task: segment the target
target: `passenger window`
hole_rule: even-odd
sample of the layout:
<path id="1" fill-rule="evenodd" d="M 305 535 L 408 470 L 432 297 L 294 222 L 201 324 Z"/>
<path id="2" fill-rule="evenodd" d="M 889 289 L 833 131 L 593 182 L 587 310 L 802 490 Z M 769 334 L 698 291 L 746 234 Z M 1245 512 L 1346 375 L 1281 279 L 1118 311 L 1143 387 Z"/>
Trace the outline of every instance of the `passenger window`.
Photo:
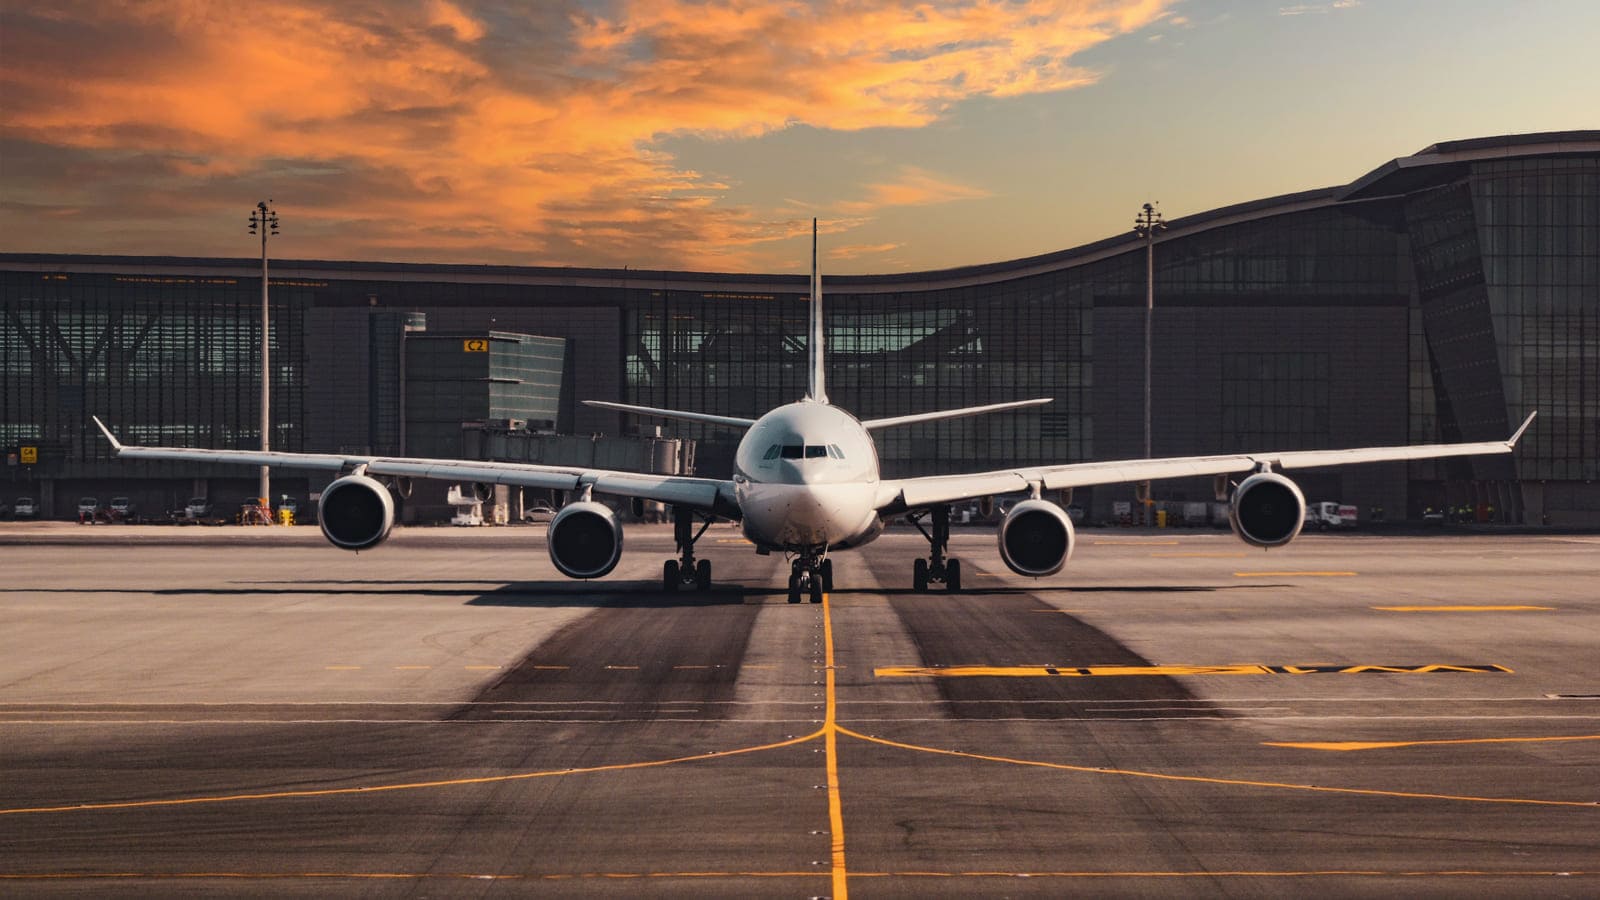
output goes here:
<path id="1" fill-rule="evenodd" d="M 772 460 L 778 458 L 781 450 L 781 445 L 775 444 L 769 447 L 763 458 L 765 460 Z"/>
<path id="2" fill-rule="evenodd" d="M 781 455 L 783 459 L 798 459 L 803 458 L 803 453 L 804 449 L 802 445 L 783 445 Z"/>
<path id="3" fill-rule="evenodd" d="M 827 448 L 821 445 L 809 445 L 805 447 L 805 454 L 806 458 L 823 458 L 828 455 Z"/>

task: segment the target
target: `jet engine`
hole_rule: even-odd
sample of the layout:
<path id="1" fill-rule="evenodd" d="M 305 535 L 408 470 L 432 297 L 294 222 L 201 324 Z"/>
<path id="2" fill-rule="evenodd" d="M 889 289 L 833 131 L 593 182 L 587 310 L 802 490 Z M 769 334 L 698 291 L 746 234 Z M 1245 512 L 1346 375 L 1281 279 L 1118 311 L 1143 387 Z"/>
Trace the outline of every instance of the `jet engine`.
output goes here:
<path id="1" fill-rule="evenodd" d="M 599 578 L 611 572 L 620 559 L 623 546 L 623 530 L 615 512 L 603 504 L 593 501 L 581 500 L 564 505 L 552 519 L 547 530 L 547 545 L 552 562 L 561 573 L 571 578 L 582 579 Z"/>
<path id="2" fill-rule="evenodd" d="M 1264 471 L 1248 477 L 1235 489 L 1230 506 L 1230 524 L 1235 534 L 1246 543 L 1257 547 L 1268 548 L 1286 545 L 1299 534 L 1304 523 L 1306 504 L 1302 493 L 1292 481 L 1279 474 Z"/>
<path id="3" fill-rule="evenodd" d="M 364 550 L 377 545 L 388 537 L 394 522 L 394 505 L 389 490 L 376 480 L 364 475 L 349 475 L 336 480 L 323 490 L 319 505 L 319 517 L 321 529 L 327 539 L 337 547 L 354 551 Z"/>
<path id="4" fill-rule="evenodd" d="M 1028 499 L 1016 504 L 1006 515 L 998 528 L 998 543 L 1002 559 L 1012 571 L 1024 576 L 1037 577 L 1052 575 L 1061 569 L 1073 551 L 1076 536 L 1070 520 L 1060 506 L 1040 499 Z"/>

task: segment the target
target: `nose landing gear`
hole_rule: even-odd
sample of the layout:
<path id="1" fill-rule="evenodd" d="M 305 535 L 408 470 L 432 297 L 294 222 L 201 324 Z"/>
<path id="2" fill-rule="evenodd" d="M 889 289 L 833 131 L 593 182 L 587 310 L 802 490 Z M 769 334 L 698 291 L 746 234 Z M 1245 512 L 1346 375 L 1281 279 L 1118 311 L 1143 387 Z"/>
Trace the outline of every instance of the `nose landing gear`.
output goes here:
<path id="1" fill-rule="evenodd" d="M 682 587 L 692 586 L 699 591 L 708 591 L 711 587 L 711 562 L 705 559 L 696 560 L 693 546 L 715 520 L 708 515 L 697 532 L 694 528 L 694 511 L 688 508 L 673 506 L 673 515 L 675 544 L 680 553 L 679 559 L 669 559 L 663 563 L 662 590 L 672 593 Z"/>
<path id="2" fill-rule="evenodd" d="M 913 568 L 913 590 L 920 593 L 928 591 L 930 583 L 943 583 L 949 592 L 959 592 L 961 588 L 961 565 L 958 559 L 947 559 L 945 555 L 948 545 L 950 508 L 946 505 L 940 505 L 907 516 L 907 520 L 917 528 L 930 543 L 930 558 L 915 560 Z M 931 518 L 931 532 L 923 527 L 922 520 L 926 516 Z"/>
<path id="3" fill-rule="evenodd" d="M 832 561 L 821 557 L 822 550 L 804 552 L 792 562 L 788 586 L 788 603 L 801 603 L 802 595 L 808 595 L 810 603 L 817 604 L 822 602 L 824 592 L 833 590 Z"/>

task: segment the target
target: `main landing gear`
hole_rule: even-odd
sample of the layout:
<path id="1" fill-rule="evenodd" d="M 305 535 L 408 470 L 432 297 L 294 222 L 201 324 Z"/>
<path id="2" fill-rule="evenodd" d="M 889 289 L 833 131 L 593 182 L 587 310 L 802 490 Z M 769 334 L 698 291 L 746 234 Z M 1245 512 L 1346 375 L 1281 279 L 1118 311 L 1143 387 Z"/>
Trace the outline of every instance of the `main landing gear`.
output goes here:
<path id="1" fill-rule="evenodd" d="M 673 592 L 682 587 L 691 586 L 700 591 L 708 591 L 711 586 L 711 562 L 705 559 L 695 560 L 694 545 L 714 520 L 708 516 L 698 530 L 695 530 L 694 511 L 688 508 L 673 506 L 673 515 L 675 544 L 680 554 L 679 559 L 668 559 L 663 566 L 662 587 L 665 592 Z"/>
<path id="2" fill-rule="evenodd" d="M 833 590 L 833 572 L 832 561 L 823 557 L 823 548 L 802 553 L 791 562 L 791 572 L 788 583 L 788 603 L 799 604 L 803 595 L 808 595 L 810 602 L 814 604 L 822 603 L 823 592 Z"/>
<path id="3" fill-rule="evenodd" d="M 916 527 L 930 543 L 930 558 L 915 560 L 913 568 L 913 590 L 920 593 L 928 591 L 930 583 L 943 583 L 950 592 L 961 591 L 961 565 L 958 559 L 946 559 L 945 554 L 948 546 L 950 509 L 946 504 L 907 515 L 907 520 Z M 923 517 L 930 517 L 931 533 L 922 523 Z"/>

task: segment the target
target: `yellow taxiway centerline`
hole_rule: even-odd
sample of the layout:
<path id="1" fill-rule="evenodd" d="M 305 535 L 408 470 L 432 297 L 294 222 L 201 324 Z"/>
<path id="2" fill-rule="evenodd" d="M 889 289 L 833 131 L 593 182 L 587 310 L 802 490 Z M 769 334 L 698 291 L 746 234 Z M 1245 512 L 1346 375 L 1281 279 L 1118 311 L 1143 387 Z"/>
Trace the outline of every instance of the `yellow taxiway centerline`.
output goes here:
<path id="1" fill-rule="evenodd" d="M 838 769 L 837 742 L 838 733 L 834 639 L 831 618 L 831 593 L 823 593 L 823 600 L 826 676 L 826 705 L 824 733 L 831 837 L 831 855 L 832 897 L 836 900 L 848 900 L 848 871 L 846 863 L 842 807 Z"/>
<path id="2" fill-rule="evenodd" d="M 1434 746 L 1505 743 L 1540 743 L 1600 740 L 1600 735 L 1582 735 L 1578 736 L 1485 738 L 1405 741 L 1385 741 L 1289 742 L 1263 742 L 1264 746 L 1331 751 L 1353 751 L 1418 746 Z"/>
<path id="3" fill-rule="evenodd" d="M 1353 571 L 1264 571 L 1260 572 L 1234 572 L 1235 577 L 1245 578 L 1258 577 L 1352 577 L 1359 574 Z"/>
<path id="4" fill-rule="evenodd" d="M 1513 670 L 1503 666 L 1490 664 L 1458 665 L 1440 664 L 1410 665 L 1335 664 L 1301 665 L 1228 664 L 1212 665 L 1089 666 L 1085 667 L 1055 666 L 951 666 L 939 667 L 895 666 L 874 668 L 874 677 L 938 677 L 1131 677 L 1150 676 L 1183 677 L 1227 675 L 1393 674 L 1488 673 L 1513 674 Z"/>
<path id="5" fill-rule="evenodd" d="M 1489 605 L 1480 606 L 1468 605 L 1434 605 L 1432 606 L 1375 606 L 1370 608 L 1381 611 L 1408 612 L 1498 612 L 1521 611 L 1552 611 L 1554 607 L 1524 605 L 1501 605 L 1497 606 Z"/>

